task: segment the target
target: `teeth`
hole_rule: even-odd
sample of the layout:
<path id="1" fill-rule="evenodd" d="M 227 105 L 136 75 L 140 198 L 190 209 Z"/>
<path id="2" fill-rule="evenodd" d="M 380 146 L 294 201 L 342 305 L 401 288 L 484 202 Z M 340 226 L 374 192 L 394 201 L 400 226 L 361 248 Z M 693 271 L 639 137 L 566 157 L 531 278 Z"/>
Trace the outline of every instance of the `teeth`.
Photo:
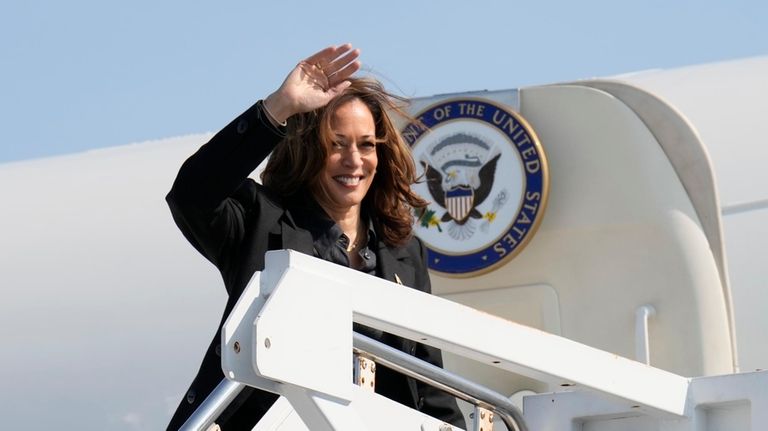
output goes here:
<path id="1" fill-rule="evenodd" d="M 359 184 L 360 180 L 360 177 L 356 176 L 337 176 L 333 178 L 345 185 L 353 186 Z"/>

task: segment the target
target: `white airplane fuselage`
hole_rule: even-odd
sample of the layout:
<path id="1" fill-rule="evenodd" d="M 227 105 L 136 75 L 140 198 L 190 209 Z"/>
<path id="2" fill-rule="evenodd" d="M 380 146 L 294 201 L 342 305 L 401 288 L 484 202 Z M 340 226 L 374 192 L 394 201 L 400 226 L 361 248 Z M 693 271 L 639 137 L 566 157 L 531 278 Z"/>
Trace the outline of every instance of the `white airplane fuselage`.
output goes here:
<path id="1" fill-rule="evenodd" d="M 652 366 L 690 378 L 768 368 L 768 348 L 761 337 L 768 329 L 768 207 L 768 148 L 763 137 L 768 136 L 768 56 L 743 60 L 519 89 L 519 111 L 537 133 L 549 164 L 550 185 L 547 208 L 537 232 L 518 255 L 489 271 L 459 278 L 433 273 L 433 293 L 487 312 L 629 358 L 637 358 L 637 311 L 648 305 L 655 311 L 647 320 L 648 357 Z M 198 134 L 64 156 L 0 164 L 0 196 L 4 204 L 0 233 L 0 284 L 5 295 L 0 310 L 3 345 L 0 400 L 5 421 L 33 424 L 33 429 L 156 429 L 164 427 L 194 375 L 221 316 L 226 294 L 217 271 L 185 241 L 172 222 L 164 200 L 180 164 L 212 135 Z M 542 393 L 554 389 L 547 384 L 495 370 L 447 355 L 446 366 L 510 396 L 524 389 Z M 461 94 L 504 102 L 505 91 Z M 415 111 L 439 99 L 417 99 Z"/>

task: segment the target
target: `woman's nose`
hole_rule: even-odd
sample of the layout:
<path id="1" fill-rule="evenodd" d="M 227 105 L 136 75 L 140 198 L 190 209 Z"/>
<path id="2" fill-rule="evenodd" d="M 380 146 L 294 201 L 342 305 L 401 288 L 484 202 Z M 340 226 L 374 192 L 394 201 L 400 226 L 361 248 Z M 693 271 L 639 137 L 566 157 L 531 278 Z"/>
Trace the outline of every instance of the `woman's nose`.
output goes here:
<path id="1" fill-rule="evenodd" d="M 362 165 L 362 156 L 357 146 L 355 145 L 350 145 L 344 153 L 344 161 L 347 166 L 353 167 L 357 167 Z"/>

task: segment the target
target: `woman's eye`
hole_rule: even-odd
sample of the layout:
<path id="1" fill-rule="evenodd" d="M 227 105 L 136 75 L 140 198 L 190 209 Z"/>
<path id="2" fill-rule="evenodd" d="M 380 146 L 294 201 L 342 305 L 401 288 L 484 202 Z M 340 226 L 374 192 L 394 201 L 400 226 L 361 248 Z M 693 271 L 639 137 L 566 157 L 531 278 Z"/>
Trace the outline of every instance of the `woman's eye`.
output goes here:
<path id="1" fill-rule="evenodd" d="M 363 153 L 369 153 L 375 150 L 376 146 L 377 145 L 373 142 L 364 142 L 360 144 L 360 151 Z"/>

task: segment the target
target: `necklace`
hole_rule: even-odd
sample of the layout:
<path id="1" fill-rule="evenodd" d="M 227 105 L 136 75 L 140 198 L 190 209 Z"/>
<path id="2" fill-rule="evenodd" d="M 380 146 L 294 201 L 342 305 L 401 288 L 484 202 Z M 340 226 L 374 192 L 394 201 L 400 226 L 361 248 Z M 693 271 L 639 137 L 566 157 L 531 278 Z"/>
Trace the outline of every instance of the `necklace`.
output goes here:
<path id="1" fill-rule="evenodd" d="M 350 253 L 358 248 L 358 244 L 362 245 L 367 240 L 367 236 L 365 232 L 365 230 L 364 229 L 362 234 L 358 232 L 355 241 L 350 244 L 346 249 L 347 252 Z M 364 238 L 363 241 L 360 241 L 361 238 Z"/>

